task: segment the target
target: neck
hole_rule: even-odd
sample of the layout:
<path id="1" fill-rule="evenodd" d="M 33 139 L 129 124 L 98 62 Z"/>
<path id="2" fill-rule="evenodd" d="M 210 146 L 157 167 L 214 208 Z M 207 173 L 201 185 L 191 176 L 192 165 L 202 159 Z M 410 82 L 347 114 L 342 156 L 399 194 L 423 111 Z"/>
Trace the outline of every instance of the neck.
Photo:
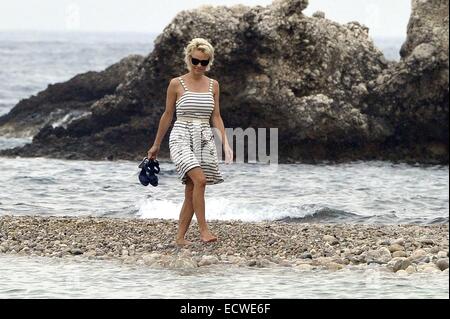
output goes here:
<path id="1" fill-rule="evenodd" d="M 190 72 L 190 75 L 193 80 L 200 80 L 203 76 L 203 74 L 199 73 L 200 74 L 193 73 L 195 72 Z"/>

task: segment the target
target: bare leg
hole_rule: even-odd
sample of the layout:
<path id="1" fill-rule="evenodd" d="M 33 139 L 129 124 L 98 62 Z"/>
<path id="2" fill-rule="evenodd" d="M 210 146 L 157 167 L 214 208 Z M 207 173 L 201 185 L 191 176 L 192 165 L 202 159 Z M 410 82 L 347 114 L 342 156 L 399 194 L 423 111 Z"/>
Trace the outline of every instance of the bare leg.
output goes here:
<path id="1" fill-rule="evenodd" d="M 188 241 L 184 238 L 189 227 L 194 213 L 193 202 L 193 195 L 194 185 L 191 179 L 187 175 L 185 190 L 185 197 L 183 205 L 180 213 L 178 225 L 178 232 L 176 237 L 176 241 L 177 245 L 184 246 L 192 243 Z"/>
<path id="2" fill-rule="evenodd" d="M 203 171 L 199 166 L 188 171 L 187 173 L 193 182 L 194 186 L 193 193 L 193 206 L 196 216 L 199 227 L 200 233 L 200 237 L 203 242 L 209 242 L 216 241 L 217 237 L 212 234 L 209 230 L 206 222 L 205 215 L 205 197 L 204 199 L 206 184 L 206 178 Z"/>

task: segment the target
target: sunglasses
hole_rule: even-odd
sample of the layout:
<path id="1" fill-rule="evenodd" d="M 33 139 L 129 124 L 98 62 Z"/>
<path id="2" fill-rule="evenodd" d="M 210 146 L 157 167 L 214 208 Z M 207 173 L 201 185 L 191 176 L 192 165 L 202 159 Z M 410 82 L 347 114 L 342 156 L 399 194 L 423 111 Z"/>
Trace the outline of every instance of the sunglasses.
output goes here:
<path id="1" fill-rule="evenodd" d="M 191 58 L 191 61 L 193 65 L 198 65 L 199 63 L 203 66 L 207 66 L 209 64 L 209 60 L 200 60 L 195 58 Z"/>

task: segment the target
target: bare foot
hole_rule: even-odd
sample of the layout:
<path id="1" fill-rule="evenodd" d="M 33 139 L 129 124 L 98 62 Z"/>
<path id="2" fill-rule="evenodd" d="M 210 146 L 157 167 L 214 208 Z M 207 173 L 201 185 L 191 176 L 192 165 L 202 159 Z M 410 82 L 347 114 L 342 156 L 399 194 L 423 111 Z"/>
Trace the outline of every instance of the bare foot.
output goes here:
<path id="1" fill-rule="evenodd" d="M 214 242 L 217 241 L 217 237 L 213 235 L 208 231 L 206 232 L 201 234 L 200 237 L 201 241 L 204 243 Z"/>
<path id="2" fill-rule="evenodd" d="M 175 241 L 178 246 L 188 246 L 192 244 L 193 243 L 183 238 L 181 239 L 176 239 L 176 241 Z"/>

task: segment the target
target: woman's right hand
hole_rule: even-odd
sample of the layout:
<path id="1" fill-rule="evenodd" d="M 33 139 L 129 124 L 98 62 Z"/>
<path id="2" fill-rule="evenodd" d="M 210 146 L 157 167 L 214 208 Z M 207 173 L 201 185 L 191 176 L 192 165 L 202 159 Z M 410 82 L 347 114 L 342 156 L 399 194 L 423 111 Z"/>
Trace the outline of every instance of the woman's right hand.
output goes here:
<path id="1" fill-rule="evenodd" d="M 157 154 L 159 153 L 160 147 L 157 145 L 153 145 L 148 151 L 147 157 L 150 161 L 150 159 L 156 160 Z"/>

